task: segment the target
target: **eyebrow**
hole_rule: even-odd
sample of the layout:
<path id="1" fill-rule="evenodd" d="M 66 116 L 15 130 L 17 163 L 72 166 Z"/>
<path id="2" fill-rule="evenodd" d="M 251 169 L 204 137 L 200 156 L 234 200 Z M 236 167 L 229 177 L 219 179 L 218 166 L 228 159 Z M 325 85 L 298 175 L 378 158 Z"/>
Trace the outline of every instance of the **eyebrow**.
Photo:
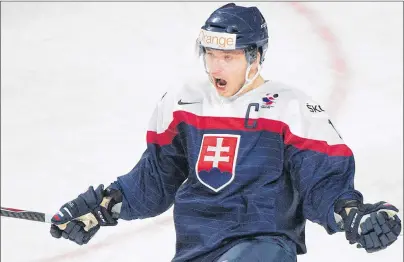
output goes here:
<path id="1" fill-rule="evenodd" d="M 226 54 L 239 54 L 243 53 L 243 50 L 222 50 L 208 49 L 207 47 L 206 51 L 209 52 L 215 51 L 219 51 Z"/>
<path id="2" fill-rule="evenodd" d="M 238 54 L 244 52 L 241 50 L 223 50 L 224 53 L 229 54 Z"/>

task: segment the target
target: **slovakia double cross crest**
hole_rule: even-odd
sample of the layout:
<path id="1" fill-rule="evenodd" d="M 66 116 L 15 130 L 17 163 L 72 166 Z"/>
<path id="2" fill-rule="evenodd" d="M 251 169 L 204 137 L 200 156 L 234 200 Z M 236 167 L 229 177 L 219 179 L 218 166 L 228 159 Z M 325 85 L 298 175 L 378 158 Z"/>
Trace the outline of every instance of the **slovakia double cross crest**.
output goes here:
<path id="1" fill-rule="evenodd" d="M 199 181 L 204 185 L 214 191 L 217 192 L 221 190 L 232 182 L 235 176 L 235 170 L 240 139 L 240 135 L 218 134 L 204 134 L 202 139 L 201 146 L 196 166 L 196 174 Z"/>

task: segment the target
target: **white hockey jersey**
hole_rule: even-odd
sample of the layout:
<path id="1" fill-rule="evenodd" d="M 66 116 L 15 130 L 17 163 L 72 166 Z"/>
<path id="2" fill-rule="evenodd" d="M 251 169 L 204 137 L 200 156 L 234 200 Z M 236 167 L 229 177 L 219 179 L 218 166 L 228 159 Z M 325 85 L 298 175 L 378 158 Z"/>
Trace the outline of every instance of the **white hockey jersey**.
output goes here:
<path id="1" fill-rule="evenodd" d="M 334 219 L 333 204 L 337 198 L 362 199 L 361 193 L 354 189 L 354 160 L 352 152 L 344 142 L 322 107 L 302 92 L 279 83 L 268 81 L 263 85 L 232 100 L 222 99 L 209 82 L 196 85 L 187 85 L 175 92 L 168 92 L 159 102 L 152 116 L 147 134 L 147 148 L 138 164 L 127 174 L 118 178 L 113 186 L 121 190 L 124 196 L 120 218 L 129 220 L 157 216 L 174 204 L 174 219 L 177 233 L 176 254 L 173 261 L 212 261 L 243 238 L 252 235 L 283 235 L 300 254 L 306 252 L 304 233 L 306 219 L 320 224 L 331 234 L 339 230 Z"/>

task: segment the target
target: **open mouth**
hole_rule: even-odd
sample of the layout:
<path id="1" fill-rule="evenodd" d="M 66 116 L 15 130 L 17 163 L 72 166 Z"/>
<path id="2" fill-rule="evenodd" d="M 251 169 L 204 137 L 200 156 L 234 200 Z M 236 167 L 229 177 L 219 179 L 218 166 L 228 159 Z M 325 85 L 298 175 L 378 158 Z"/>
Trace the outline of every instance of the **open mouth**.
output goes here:
<path id="1" fill-rule="evenodd" d="M 219 89 L 224 90 L 227 84 L 227 81 L 223 79 L 219 78 L 214 78 L 215 82 L 215 86 Z"/>

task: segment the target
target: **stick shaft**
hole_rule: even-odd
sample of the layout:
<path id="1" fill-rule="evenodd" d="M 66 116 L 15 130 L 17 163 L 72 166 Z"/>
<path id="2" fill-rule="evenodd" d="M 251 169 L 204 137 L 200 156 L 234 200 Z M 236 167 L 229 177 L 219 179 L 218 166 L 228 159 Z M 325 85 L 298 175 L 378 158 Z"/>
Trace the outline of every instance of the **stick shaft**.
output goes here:
<path id="1" fill-rule="evenodd" d="M 1 216 L 5 216 L 6 217 L 22 219 L 34 221 L 47 223 L 51 223 L 50 218 L 51 220 L 51 216 L 48 214 L 40 212 L 24 210 L 12 208 L 9 208 L 1 207 Z"/>

